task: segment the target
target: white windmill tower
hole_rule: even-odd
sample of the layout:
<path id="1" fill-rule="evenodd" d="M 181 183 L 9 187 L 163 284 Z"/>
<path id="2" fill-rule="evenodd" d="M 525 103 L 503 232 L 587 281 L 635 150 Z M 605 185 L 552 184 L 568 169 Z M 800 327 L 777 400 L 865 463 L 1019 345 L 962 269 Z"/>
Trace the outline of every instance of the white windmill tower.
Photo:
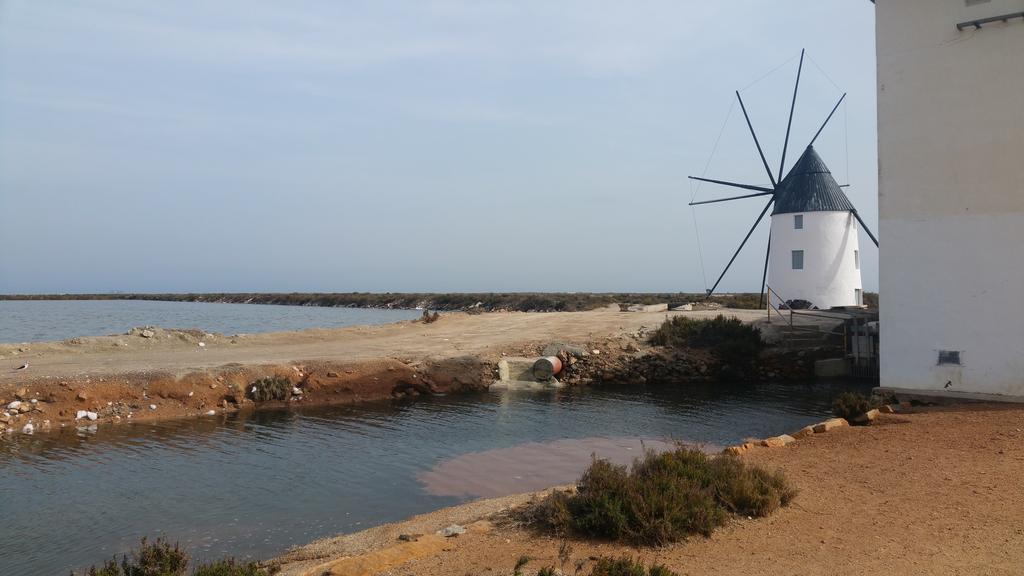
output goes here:
<path id="1" fill-rule="evenodd" d="M 708 294 L 713 293 L 753 232 L 773 205 L 768 243 L 761 292 L 764 306 L 765 284 L 790 307 L 813 307 L 822 309 L 863 304 L 857 223 L 878 247 L 878 242 L 814 148 L 813 144 L 845 98 L 843 94 L 797 161 L 786 175 L 782 177 L 804 56 L 802 51 L 778 175 L 771 172 L 738 90 L 736 95 L 764 167 L 771 183 L 771 188 L 690 176 L 694 179 L 754 191 L 753 194 L 690 203 L 696 205 L 764 196 L 771 196 L 764 208 Z"/>

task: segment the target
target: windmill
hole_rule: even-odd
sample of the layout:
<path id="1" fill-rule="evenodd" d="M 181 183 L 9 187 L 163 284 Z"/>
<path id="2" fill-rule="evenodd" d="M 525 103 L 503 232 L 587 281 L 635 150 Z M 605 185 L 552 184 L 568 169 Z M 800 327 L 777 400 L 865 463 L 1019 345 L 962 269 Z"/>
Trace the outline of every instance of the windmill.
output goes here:
<path id="1" fill-rule="evenodd" d="M 804 59 L 802 49 L 777 176 L 772 172 L 739 92 L 736 96 L 771 186 L 762 186 L 691 176 L 691 179 L 752 191 L 744 195 L 689 203 L 691 206 L 768 196 L 768 201 L 711 289 L 707 290 L 708 297 L 713 294 L 756 228 L 771 208 L 770 229 L 761 288 L 761 304 L 763 308 L 766 284 L 791 307 L 805 306 L 825 309 L 843 306 L 858 306 L 863 304 L 857 223 L 878 247 L 878 242 L 814 148 L 813 145 L 846 97 L 844 92 L 799 158 L 783 178 L 783 173 Z"/>

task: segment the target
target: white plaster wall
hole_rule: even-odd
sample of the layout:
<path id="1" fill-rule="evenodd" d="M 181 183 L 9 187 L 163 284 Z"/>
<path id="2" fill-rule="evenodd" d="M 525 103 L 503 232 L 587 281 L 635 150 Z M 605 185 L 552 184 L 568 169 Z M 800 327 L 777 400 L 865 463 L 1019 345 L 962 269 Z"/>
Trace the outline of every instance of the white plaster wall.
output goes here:
<path id="1" fill-rule="evenodd" d="M 803 229 L 794 229 L 794 214 L 783 214 L 773 215 L 771 221 L 771 246 L 767 284 L 781 297 L 787 300 L 804 299 L 823 309 L 838 306 L 851 306 L 856 304 L 855 289 L 862 289 L 861 274 L 855 263 L 854 250 L 860 250 L 855 219 L 850 212 L 803 212 Z M 804 270 L 792 270 L 792 250 L 804 250 Z"/>
<path id="2" fill-rule="evenodd" d="M 882 383 L 885 387 L 1024 396 L 1024 320 L 1021 313 L 1024 294 L 1024 213 L 998 215 L 946 216 L 923 219 L 886 219 L 882 227 L 884 278 L 880 298 L 882 309 L 880 329 Z M 939 350 L 960 351 L 962 366 L 937 365 Z M 893 257 L 913 258 L 911 262 Z"/>
<path id="3" fill-rule="evenodd" d="M 1024 171 L 1024 25 L 1020 19 L 990 24 L 979 30 L 956 31 L 956 22 L 1024 11 L 1024 0 L 999 0 L 967 6 L 963 0 L 889 0 L 876 3 L 878 75 L 879 203 L 881 338 L 881 384 L 885 387 L 1016 396 L 1024 396 Z M 961 366 L 938 366 L 938 350 L 960 351 Z"/>

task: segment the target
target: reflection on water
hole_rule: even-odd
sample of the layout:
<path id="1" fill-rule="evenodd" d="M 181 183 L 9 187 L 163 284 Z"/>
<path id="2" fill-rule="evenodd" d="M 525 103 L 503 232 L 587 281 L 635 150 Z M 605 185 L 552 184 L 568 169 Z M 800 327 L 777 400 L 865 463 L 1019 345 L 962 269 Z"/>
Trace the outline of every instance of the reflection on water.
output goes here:
<path id="1" fill-rule="evenodd" d="M 361 529 L 462 501 L 475 490 L 428 490 L 419 478 L 430 479 L 429 473 L 485 455 L 476 465 L 491 466 L 486 457 L 497 455 L 503 468 L 530 470 L 530 460 L 547 458 L 566 447 L 603 444 L 598 440 L 559 444 L 564 439 L 678 439 L 722 446 L 748 436 L 766 436 L 798 428 L 826 416 L 833 395 L 847 388 L 797 385 L 711 386 L 680 389 L 574 390 L 545 393 L 505 393 L 427 398 L 411 403 L 383 403 L 348 407 L 308 408 L 151 424 L 128 424 L 100 428 L 94 433 L 73 430 L 11 438 L 0 443 L 0 553 L 6 573 L 30 576 L 60 574 L 128 549 L 141 535 L 165 535 L 181 542 L 202 559 L 228 554 L 262 559 L 318 537 Z M 469 484 L 490 477 L 469 467 L 459 469 Z M 528 490 L 535 486 L 509 483 L 502 490 Z M 579 473 L 563 468 L 557 481 Z M 537 442 L 519 450 L 500 450 Z"/>
<path id="2" fill-rule="evenodd" d="M 618 465 L 629 465 L 646 451 L 664 452 L 675 447 L 674 441 L 645 438 L 597 438 L 562 439 L 545 442 L 531 442 L 516 446 L 466 454 L 442 461 L 429 471 L 418 475 L 428 494 L 443 496 L 476 497 L 493 497 L 539 490 L 552 486 L 573 483 L 594 458 L 601 458 Z M 711 446 L 702 446 L 710 451 L 717 451 Z"/>

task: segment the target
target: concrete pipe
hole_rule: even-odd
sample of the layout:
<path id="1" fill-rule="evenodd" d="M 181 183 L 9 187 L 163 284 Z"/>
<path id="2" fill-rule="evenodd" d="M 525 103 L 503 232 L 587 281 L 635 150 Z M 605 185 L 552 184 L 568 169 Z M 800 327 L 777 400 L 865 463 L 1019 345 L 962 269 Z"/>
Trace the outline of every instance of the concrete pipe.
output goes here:
<path id="1" fill-rule="evenodd" d="M 550 356 L 538 359 L 533 366 L 533 374 L 537 381 L 547 381 L 551 379 L 556 375 L 562 371 L 562 361 L 556 356 Z"/>

